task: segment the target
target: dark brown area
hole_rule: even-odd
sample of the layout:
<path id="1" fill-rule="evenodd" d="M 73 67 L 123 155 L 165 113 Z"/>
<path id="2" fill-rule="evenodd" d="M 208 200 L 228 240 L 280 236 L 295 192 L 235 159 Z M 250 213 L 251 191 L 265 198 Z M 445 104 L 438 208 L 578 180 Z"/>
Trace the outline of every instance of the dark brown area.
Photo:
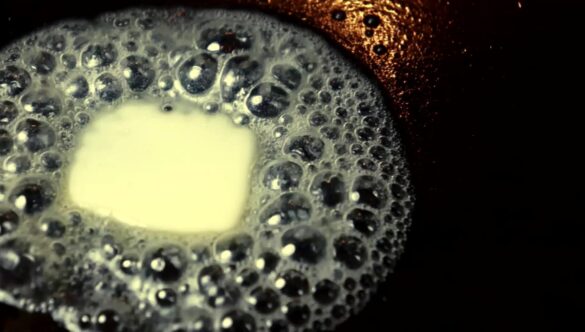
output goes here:
<path id="1" fill-rule="evenodd" d="M 583 169 L 576 159 L 582 149 L 578 135 L 581 125 L 571 117 L 584 107 L 574 102 L 582 93 L 583 55 L 577 45 L 582 42 L 581 25 L 583 9 L 578 0 L 521 1 L 503 0 L 453 0 L 448 7 L 444 1 L 432 1 L 453 23 L 436 32 L 440 51 L 432 60 L 432 75 L 438 77 L 425 92 L 411 96 L 410 108 L 417 110 L 399 124 L 408 137 L 407 150 L 417 191 L 417 204 L 406 252 L 393 276 L 385 283 L 364 312 L 350 319 L 338 331 L 545 331 L 583 330 L 583 325 L 569 325 L 582 312 L 585 276 L 582 254 L 585 231 L 582 212 L 576 208 L 585 196 L 577 174 Z M 138 2 L 105 0 L 79 2 L 49 1 L 38 3 L 26 0 L 0 2 L 0 45 L 42 26 L 66 17 L 91 16 L 101 12 L 131 6 Z M 0 332 L 58 331 L 46 316 L 29 315 L 5 306 L 0 306 Z M 183 1 L 158 1 L 159 5 L 189 4 Z M 142 5 L 155 3 L 143 0 Z"/>

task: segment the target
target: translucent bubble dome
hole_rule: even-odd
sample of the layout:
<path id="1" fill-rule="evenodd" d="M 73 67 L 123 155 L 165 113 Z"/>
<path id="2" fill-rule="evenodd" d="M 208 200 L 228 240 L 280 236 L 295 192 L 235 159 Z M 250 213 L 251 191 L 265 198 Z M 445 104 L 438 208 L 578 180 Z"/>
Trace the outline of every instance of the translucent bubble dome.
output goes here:
<path id="1" fill-rule="evenodd" d="M 384 103 L 382 93 L 360 69 L 315 33 L 258 13 L 216 10 L 194 11 L 182 8 L 170 10 L 134 10 L 105 15 L 92 22 L 67 20 L 32 34 L 0 50 L 0 300 L 28 311 L 48 312 L 71 331 L 272 332 L 330 330 L 363 307 L 391 270 L 403 249 L 413 198 L 405 162 L 389 108 Z M 238 225 L 228 231 L 185 233 L 153 230 L 92 211 L 77 202 L 68 186 L 75 154 L 83 150 L 82 139 L 105 110 L 144 100 L 157 103 L 159 112 L 176 112 L 184 102 L 193 106 L 190 111 L 202 116 L 226 118 L 253 134 L 257 148 L 248 178 L 248 194 Z M 206 139 L 193 139 L 179 144 L 187 152 L 206 144 Z M 170 131 L 161 124 L 161 131 L 151 130 L 154 137 Z M 206 183 L 201 190 L 222 191 Z M 226 138 L 234 151 L 242 146 Z M 170 210 L 167 223 L 177 223 Z"/>

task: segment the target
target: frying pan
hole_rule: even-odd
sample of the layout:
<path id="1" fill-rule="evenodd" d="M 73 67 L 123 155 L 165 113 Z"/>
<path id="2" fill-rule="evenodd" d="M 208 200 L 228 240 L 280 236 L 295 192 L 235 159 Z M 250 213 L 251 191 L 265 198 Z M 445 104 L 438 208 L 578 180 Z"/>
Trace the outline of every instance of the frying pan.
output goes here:
<path id="1" fill-rule="evenodd" d="M 578 302 L 584 299 L 582 258 L 578 254 L 585 233 L 575 208 L 583 194 L 570 185 L 577 167 L 572 158 L 578 129 L 567 113 L 573 106 L 570 95 L 580 95 L 576 87 L 565 83 L 581 58 L 572 46 L 578 39 L 578 1 L 541 1 L 477 0 L 429 1 L 421 1 L 430 12 L 440 18 L 432 48 L 419 54 L 430 66 L 410 68 L 418 78 L 424 69 L 428 78 L 410 100 L 408 119 L 397 121 L 404 138 L 417 196 L 417 204 L 406 250 L 393 275 L 383 284 L 365 310 L 337 328 L 337 332 L 362 331 L 468 331 L 565 330 L 579 311 Z M 91 18 L 102 12 L 137 6 L 224 6 L 254 8 L 281 15 L 284 11 L 271 8 L 272 1 L 143 1 L 109 0 L 74 2 L 61 1 L 4 0 L 0 5 L 0 46 L 41 27 L 66 18 Z M 62 331 L 47 315 L 32 315 L 0 304 L 0 331 Z M 355 55 L 356 65 L 367 66 L 390 96 L 392 92 L 369 56 Z M 284 13 L 286 18 L 305 23 L 308 18 Z M 554 174 L 556 181 L 541 180 L 545 174 Z M 550 114 L 555 109 L 555 115 L 541 118 L 538 114 Z M 351 1 L 334 1 L 335 4 L 348 5 Z M 561 198 L 552 193 L 564 193 Z"/>

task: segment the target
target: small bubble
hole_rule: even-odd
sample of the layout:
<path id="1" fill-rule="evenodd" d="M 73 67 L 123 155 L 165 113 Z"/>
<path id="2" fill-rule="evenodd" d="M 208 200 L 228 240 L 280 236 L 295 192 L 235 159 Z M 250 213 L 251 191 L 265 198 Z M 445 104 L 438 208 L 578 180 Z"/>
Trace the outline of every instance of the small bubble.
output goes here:
<path id="1" fill-rule="evenodd" d="M 263 74 L 263 66 L 257 61 L 252 59 L 248 56 L 238 56 L 227 61 L 224 67 L 220 82 L 221 84 L 221 93 L 224 100 L 228 102 L 234 101 L 244 90 L 249 88 L 253 84 L 260 80 Z"/>
<path id="2" fill-rule="evenodd" d="M 50 182 L 44 179 L 26 178 L 19 182 L 19 184 L 11 191 L 10 199 L 16 207 L 27 214 L 35 214 L 45 210 L 52 204 L 56 197 L 56 192 Z"/>
<path id="3" fill-rule="evenodd" d="M 289 325 L 286 321 L 282 320 L 275 320 L 271 322 L 270 323 L 270 327 L 269 332 L 289 332 Z"/>
<path id="4" fill-rule="evenodd" d="M 276 117 L 287 109 L 290 104 L 288 93 L 283 89 L 278 86 L 271 83 L 261 83 L 261 84 L 252 89 L 247 99 L 246 104 L 251 113 L 256 116 L 262 118 L 271 118 Z"/>
<path id="5" fill-rule="evenodd" d="M 3 208 L 4 209 L 0 209 L 0 236 L 8 234 L 13 232 L 19 226 L 20 219 L 17 213 L 11 209 L 7 209 Z"/>
<path id="6" fill-rule="evenodd" d="M 126 27 L 130 24 L 130 20 L 128 18 L 120 17 L 115 19 L 114 20 L 114 26 L 117 27 L 121 28 Z"/>
<path id="7" fill-rule="evenodd" d="M 55 69 L 56 65 L 56 61 L 53 55 L 47 52 L 42 51 L 32 56 L 29 62 L 31 69 L 35 72 L 41 75 L 46 75 L 51 73 Z"/>
<path id="8" fill-rule="evenodd" d="M 320 281 L 315 285 L 315 289 L 313 293 L 313 297 L 318 303 L 326 305 L 332 303 L 336 300 L 340 293 L 340 288 L 337 284 L 332 281 L 328 279 L 325 279 Z"/>
<path id="9" fill-rule="evenodd" d="M 62 243 L 56 242 L 52 244 L 53 251 L 54 251 L 56 255 L 61 256 L 62 256 L 66 253 L 67 249 Z"/>
<path id="10" fill-rule="evenodd" d="M 13 97 L 18 95 L 22 92 L 27 89 L 31 82 L 31 78 L 30 74 L 26 71 L 18 67 L 14 66 L 9 66 L 4 69 L 0 71 L 0 91 L 5 91 L 8 95 Z"/>
<path id="11" fill-rule="evenodd" d="M 80 76 L 75 77 L 69 81 L 65 87 L 65 92 L 66 94 L 75 98 L 80 99 L 84 98 L 88 95 L 89 91 L 89 85 L 85 77 L 80 75 Z"/>
<path id="12" fill-rule="evenodd" d="M 115 47 L 111 42 L 105 45 L 95 44 L 89 46 L 82 52 L 81 56 L 82 64 L 87 68 L 93 69 L 94 68 L 105 67 L 113 63 L 117 59 L 118 53 Z"/>
<path id="13" fill-rule="evenodd" d="M 242 311 L 236 309 L 228 312 L 221 318 L 220 324 L 221 332 L 256 332 L 256 323 L 254 317 L 246 312 Z"/>
<path id="14" fill-rule="evenodd" d="M 87 125 L 91 121 L 91 117 L 88 113 L 84 112 L 78 112 L 75 116 L 75 121 L 82 127 Z"/>
<path id="15" fill-rule="evenodd" d="M 77 63 L 77 60 L 75 56 L 71 54 L 65 54 L 61 57 L 61 61 L 66 68 L 71 69 L 75 68 Z"/>
<path id="16" fill-rule="evenodd" d="M 304 304 L 295 302 L 291 302 L 286 305 L 286 317 L 290 323 L 296 326 L 300 326 L 306 324 L 310 318 L 311 312 L 308 306 Z"/>
<path id="17" fill-rule="evenodd" d="M 81 329 L 89 329 L 91 326 L 92 325 L 91 316 L 87 314 L 81 314 L 79 318 L 78 323 Z"/>
<path id="18" fill-rule="evenodd" d="M 97 315 L 96 320 L 96 328 L 101 332 L 116 332 L 120 323 L 120 316 L 116 311 L 112 310 L 103 310 Z"/>
<path id="19" fill-rule="evenodd" d="M 303 173 L 302 168 L 296 163 L 289 161 L 285 161 L 283 162 L 279 162 L 268 167 L 263 178 L 263 183 L 268 189 L 285 191 L 297 187 L 301 180 Z"/>
<path id="20" fill-rule="evenodd" d="M 162 90 L 165 91 L 168 91 L 173 88 L 173 81 L 172 77 L 168 76 L 163 76 L 159 79 L 158 83 L 158 87 Z"/>
<path id="21" fill-rule="evenodd" d="M 305 275 L 301 272 L 293 269 L 289 269 L 283 273 L 277 278 L 275 282 L 275 286 L 284 294 L 289 297 L 299 297 L 304 295 L 308 293 L 309 289 L 309 282 Z"/>
<path id="22" fill-rule="evenodd" d="M 338 21 L 342 21 L 346 19 L 346 15 L 345 11 L 337 9 L 331 12 L 331 16 L 333 20 Z"/>
<path id="23" fill-rule="evenodd" d="M 264 314 L 268 314 L 274 312 L 279 307 L 280 303 L 280 297 L 277 292 L 269 288 L 264 288 L 258 287 L 251 292 L 248 302 L 253 305 L 257 312 Z"/>
<path id="24" fill-rule="evenodd" d="M 162 307 L 169 307 L 175 305 L 177 300 L 177 296 L 174 290 L 173 290 L 169 288 L 163 288 L 165 289 L 158 290 L 156 293 L 156 300 L 158 304 Z"/>
<path id="25" fill-rule="evenodd" d="M 148 17 L 144 18 L 141 18 L 136 21 L 136 25 L 140 28 L 144 30 L 150 30 L 154 28 L 156 24 L 154 20 L 152 18 Z"/>
<path id="26" fill-rule="evenodd" d="M 120 270 L 125 274 L 129 275 L 133 275 L 137 273 L 139 270 L 139 265 L 138 267 L 139 262 L 137 257 L 131 256 L 124 256 L 120 259 L 119 266 Z"/>
<path id="27" fill-rule="evenodd" d="M 48 90 L 39 90 L 26 94 L 22 99 L 22 104 L 25 111 L 33 114 L 37 114 L 42 115 L 48 117 L 52 116 L 57 115 L 62 111 L 62 104 L 60 98 L 54 93 Z"/>
<path id="28" fill-rule="evenodd" d="M 280 82 L 288 88 L 292 90 L 296 89 L 300 86 L 302 75 L 295 67 L 288 65 L 281 64 L 275 65 L 272 69 L 272 75 Z"/>
<path id="29" fill-rule="evenodd" d="M 118 79 L 113 75 L 109 73 L 104 73 L 99 76 L 95 81 L 96 91 L 97 95 L 103 100 L 107 102 L 112 102 L 121 97 L 123 92 L 122 87 Z"/>
<path id="30" fill-rule="evenodd" d="M 281 251 L 284 256 L 289 256 L 294 260 L 302 263 L 315 264 L 322 260 L 325 254 L 327 241 L 321 232 L 309 226 L 299 226 L 285 232 L 282 237 L 282 249 Z"/>
<path id="31" fill-rule="evenodd" d="M 13 102 L 9 101 L 1 101 L 0 104 L 0 125 L 6 125 L 12 122 L 16 117 L 18 113 L 18 109 L 17 107 Z"/>
<path id="32" fill-rule="evenodd" d="M 369 14 L 364 17 L 363 22 L 367 27 L 374 28 L 378 27 L 380 25 L 381 21 L 378 15 Z"/>
<path id="33" fill-rule="evenodd" d="M 276 254 L 268 251 L 259 255 L 259 257 L 255 262 L 257 269 L 261 270 L 264 274 L 268 274 L 275 270 L 280 260 L 280 257 Z"/>
<path id="34" fill-rule="evenodd" d="M 259 279 L 259 274 L 256 272 L 250 269 L 243 269 L 238 275 L 236 278 L 236 282 L 242 286 L 243 287 L 249 287 L 254 285 Z"/>
<path id="35" fill-rule="evenodd" d="M 14 155 L 4 160 L 4 170 L 9 173 L 20 174 L 26 173 L 31 167 L 31 163 L 30 158 L 26 155 Z"/>
<path id="36" fill-rule="evenodd" d="M 65 234 L 66 228 L 65 226 L 60 220 L 52 218 L 50 218 L 42 221 L 40 228 L 48 237 L 53 238 L 60 238 Z"/>
<path id="37" fill-rule="evenodd" d="M 121 63 L 122 73 L 129 87 L 132 91 L 141 92 L 145 90 L 154 80 L 155 72 L 152 68 L 150 62 L 147 58 L 140 56 L 132 55 L 125 58 Z"/>
<path id="38" fill-rule="evenodd" d="M 288 143 L 285 146 L 285 152 L 294 156 L 298 157 L 302 160 L 308 162 L 316 161 L 321 158 L 324 152 L 325 146 L 324 142 L 317 137 L 310 135 L 302 135 L 300 136 L 296 136 L 290 139 Z"/>
<path id="39" fill-rule="evenodd" d="M 273 226 L 280 225 L 286 225 L 294 222 L 305 221 L 309 219 L 311 214 L 312 208 L 310 202 L 304 195 L 297 193 L 285 193 L 278 198 L 267 205 L 265 209 L 260 213 L 260 222 Z"/>
<path id="40" fill-rule="evenodd" d="M 230 262 L 234 263 L 239 262 L 247 258 L 250 254 L 251 249 L 254 243 L 253 239 L 250 235 L 246 234 L 232 234 L 228 235 L 224 235 L 218 239 L 215 245 L 215 250 L 216 254 L 220 261 L 225 262 Z"/>
<path id="41" fill-rule="evenodd" d="M 343 202 L 345 198 L 346 194 L 345 182 L 343 180 L 340 174 L 330 173 L 332 172 L 325 172 L 314 178 L 310 188 L 311 193 L 327 206 L 333 207 Z"/>
<path id="42" fill-rule="evenodd" d="M 360 268 L 365 262 L 367 258 L 367 252 L 365 247 L 360 239 L 356 237 L 344 235 L 344 236 L 339 237 L 334 241 L 335 255 L 335 259 L 339 261 L 344 264 L 347 268 L 352 270 Z"/>
<path id="43" fill-rule="evenodd" d="M 383 181 L 371 176 L 360 176 L 354 180 L 354 182 L 350 196 L 353 201 L 370 206 L 374 208 L 381 208 L 387 203 L 388 197 L 388 193 L 383 184 Z"/>
<path id="44" fill-rule="evenodd" d="M 352 223 L 353 227 L 362 234 L 366 236 L 372 236 L 378 229 L 379 223 L 374 213 L 370 211 L 362 209 L 356 208 L 349 212 L 347 216 L 347 220 Z"/>
<path id="45" fill-rule="evenodd" d="M 179 247 L 173 246 L 168 246 L 166 247 L 160 248 L 149 254 L 145 260 L 146 274 L 156 280 L 159 280 L 165 282 L 170 282 L 177 281 L 182 276 L 186 263 L 185 253 Z"/>
<path id="46" fill-rule="evenodd" d="M 194 56 L 185 61 L 179 68 L 178 73 L 178 77 L 181 84 L 186 91 L 191 94 L 200 94 L 208 90 L 214 82 L 217 74 L 218 66 L 217 60 L 211 55 L 203 53 L 196 56 Z"/>
<path id="47" fill-rule="evenodd" d="M 378 44 L 373 47 L 373 49 L 374 53 L 378 55 L 382 55 L 386 53 L 387 53 L 388 50 L 387 47 L 381 44 Z"/>
<path id="48" fill-rule="evenodd" d="M 311 126 L 317 127 L 322 125 L 328 122 L 328 117 L 324 114 L 322 112 L 316 111 L 317 112 L 313 112 L 309 117 L 309 122 Z"/>
<path id="49" fill-rule="evenodd" d="M 201 33 L 197 43 L 200 48 L 215 53 L 231 53 L 237 50 L 246 50 L 251 48 L 253 40 L 252 36 L 249 32 L 245 31 L 242 26 L 238 26 L 236 29 L 226 28 L 217 29 L 213 28 L 204 30 Z"/>
<path id="50" fill-rule="evenodd" d="M 66 39 L 63 35 L 57 34 L 52 34 L 42 38 L 39 42 L 39 46 L 52 51 L 59 52 L 63 51 L 66 47 L 67 45 Z"/>

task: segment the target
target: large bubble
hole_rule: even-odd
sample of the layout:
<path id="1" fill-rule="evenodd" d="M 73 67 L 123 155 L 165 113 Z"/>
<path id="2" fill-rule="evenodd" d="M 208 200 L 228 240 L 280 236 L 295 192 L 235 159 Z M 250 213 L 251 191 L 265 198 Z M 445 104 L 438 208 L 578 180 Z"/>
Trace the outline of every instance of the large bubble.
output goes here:
<path id="1" fill-rule="evenodd" d="M 0 275 L 0 300 L 28 311 L 48 312 L 71 331 L 188 331 L 209 332 L 302 331 L 331 329 L 360 309 L 380 281 L 391 271 L 403 248 L 413 198 L 405 162 L 389 111 L 380 90 L 361 70 L 315 33 L 256 12 L 190 9 L 180 8 L 168 10 L 132 10 L 104 15 L 93 21 L 65 21 L 28 35 L 0 51 Z M 80 208 L 69 200 L 65 180 L 79 136 L 101 109 L 137 99 L 160 100 L 161 112 L 173 112 L 173 102 L 196 102 L 210 117 L 222 113 L 256 134 L 260 152 L 250 176 L 251 188 L 245 215 L 237 228 L 222 234 L 169 234 L 137 228 Z"/>

